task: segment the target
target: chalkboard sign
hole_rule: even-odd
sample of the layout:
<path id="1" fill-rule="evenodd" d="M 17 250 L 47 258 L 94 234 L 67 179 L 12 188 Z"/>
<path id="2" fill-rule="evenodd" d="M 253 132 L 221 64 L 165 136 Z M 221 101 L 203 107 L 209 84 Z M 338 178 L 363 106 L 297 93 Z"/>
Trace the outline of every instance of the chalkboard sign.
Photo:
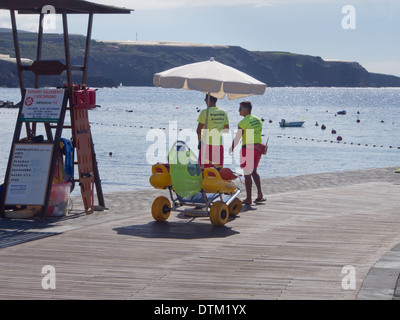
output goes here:
<path id="1" fill-rule="evenodd" d="M 14 143 L 11 165 L 8 182 L 5 204 L 8 205 L 44 205 L 47 188 L 47 184 L 53 151 L 53 144 L 48 144 L 18 143 Z"/>

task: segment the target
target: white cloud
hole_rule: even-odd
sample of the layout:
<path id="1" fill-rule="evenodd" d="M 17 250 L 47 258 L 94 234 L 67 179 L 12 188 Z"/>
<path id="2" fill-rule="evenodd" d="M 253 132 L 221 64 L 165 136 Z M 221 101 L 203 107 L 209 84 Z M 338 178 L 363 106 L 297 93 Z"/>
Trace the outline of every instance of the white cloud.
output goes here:
<path id="1" fill-rule="evenodd" d="M 18 15 L 18 13 L 17 12 L 16 17 L 17 29 L 26 31 L 37 32 L 38 30 L 39 16 L 37 15 Z M 11 19 L 9 11 L 5 10 L 0 10 L 0 28 L 11 28 Z M 56 32 L 62 32 L 61 29 L 61 16 L 56 17 L 58 29 L 52 31 Z"/>
<path id="2" fill-rule="evenodd" d="M 20 28 L 27 31 L 37 31 L 37 25 L 38 17 L 33 18 L 33 16 L 26 16 L 22 24 L 19 18 L 18 20 L 18 15 L 16 15 L 17 24 L 17 28 L 20 29 Z M 0 10 L 0 27 L 3 28 L 11 28 L 11 20 L 9 11 L 5 10 Z"/>
<path id="3" fill-rule="evenodd" d="M 10 16 L 8 12 L 4 10 L 0 10 L 0 27 L 4 28 L 9 27 L 10 27 Z"/>

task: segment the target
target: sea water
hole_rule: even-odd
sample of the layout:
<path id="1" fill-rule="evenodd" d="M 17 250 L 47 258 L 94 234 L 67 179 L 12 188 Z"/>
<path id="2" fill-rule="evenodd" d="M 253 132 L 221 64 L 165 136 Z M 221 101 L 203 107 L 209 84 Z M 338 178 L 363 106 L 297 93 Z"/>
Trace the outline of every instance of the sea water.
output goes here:
<path id="1" fill-rule="evenodd" d="M 265 94 L 231 101 L 226 98 L 218 101 L 217 105 L 227 111 L 230 124 L 230 133 L 224 135 L 225 155 L 225 165 L 240 173 L 238 147 L 232 158 L 227 153 L 241 118 L 238 111 L 240 101 L 249 100 L 253 105 L 253 113 L 263 120 L 263 142 L 268 141 L 269 149 L 267 155 L 262 157 L 259 168 L 261 178 L 304 175 L 305 174 L 395 166 L 400 166 L 400 89 L 396 88 L 267 88 Z M 205 107 L 204 94 L 194 91 L 148 87 L 119 87 L 117 88 L 98 88 L 96 97 L 99 107 L 89 112 L 89 117 L 103 192 L 114 192 L 150 188 L 149 180 L 152 165 L 157 162 L 166 162 L 168 150 L 177 139 L 186 141 L 197 154 L 197 137 L 195 133 L 199 111 Z M 0 182 L 4 179 L 17 117 L 19 110 L 0 108 Z M 21 98 L 19 89 L 0 88 L 0 100 L 18 102 Z M 289 121 L 306 121 L 302 127 L 292 128 L 281 128 L 278 123 L 282 119 Z M 71 138 L 70 129 L 64 129 L 63 138 Z M 346 110 L 346 115 L 336 114 L 342 110 Z M 38 134 L 45 134 L 40 132 L 41 123 L 38 127 Z M 321 129 L 322 124 L 326 126 L 326 130 Z M 78 187 L 72 193 L 79 193 Z M 337 141 L 339 135 L 343 140 Z M 69 123 L 68 115 L 65 123 Z"/>

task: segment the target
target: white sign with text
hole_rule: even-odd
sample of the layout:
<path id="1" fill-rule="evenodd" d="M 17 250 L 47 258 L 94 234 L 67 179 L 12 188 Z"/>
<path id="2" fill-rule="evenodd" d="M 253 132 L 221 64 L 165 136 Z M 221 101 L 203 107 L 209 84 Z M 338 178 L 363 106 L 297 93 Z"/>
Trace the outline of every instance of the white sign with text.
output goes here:
<path id="1" fill-rule="evenodd" d="M 21 114 L 21 121 L 30 122 L 59 122 L 60 114 L 64 98 L 65 90 L 63 89 L 26 89 L 26 91 Z"/>
<path id="2" fill-rule="evenodd" d="M 44 205 L 45 195 L 50 166 L 50 163 L 53 150 L 53 144 L 28 144 L 15 144 L 11 166 L 8 188 L 7 187 L 6 205 Z"/>

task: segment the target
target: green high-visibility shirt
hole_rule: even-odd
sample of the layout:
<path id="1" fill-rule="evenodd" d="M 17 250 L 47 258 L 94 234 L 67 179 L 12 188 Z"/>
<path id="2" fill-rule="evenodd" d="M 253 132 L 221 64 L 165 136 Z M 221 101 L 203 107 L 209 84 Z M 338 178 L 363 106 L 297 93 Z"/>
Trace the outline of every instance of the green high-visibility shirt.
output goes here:
<path id="1" fill-rule="evenodd" d="M 227 113 L 223 110 L 217 107 L 210 107 L 209 110 L 208 120 L 208 124 L 207 129 L 208 129 L 207 138 L 207 144 L 212 145 L 222 145 L 222 131 L 225 125 L 229 124 Z M 203 132 L 204 132 L 206 121 L 206 115 L 207 109 L 203 109 L 196 121 L 204 125 Z M 202 135 L 202 139 L 204 138 Z"/>
<path id="2" fill-rule="evenodd" d="M 238 125 L 242 130 L 243 128 L 242 142 L 242 146 L 244 146 L 248 144 L 257 144 L 262 142 L 261 134 L 262 130 L 262 124 L 261 120 L 257 117 L 251 114 L 247 114 L 239 123 Z"/>

